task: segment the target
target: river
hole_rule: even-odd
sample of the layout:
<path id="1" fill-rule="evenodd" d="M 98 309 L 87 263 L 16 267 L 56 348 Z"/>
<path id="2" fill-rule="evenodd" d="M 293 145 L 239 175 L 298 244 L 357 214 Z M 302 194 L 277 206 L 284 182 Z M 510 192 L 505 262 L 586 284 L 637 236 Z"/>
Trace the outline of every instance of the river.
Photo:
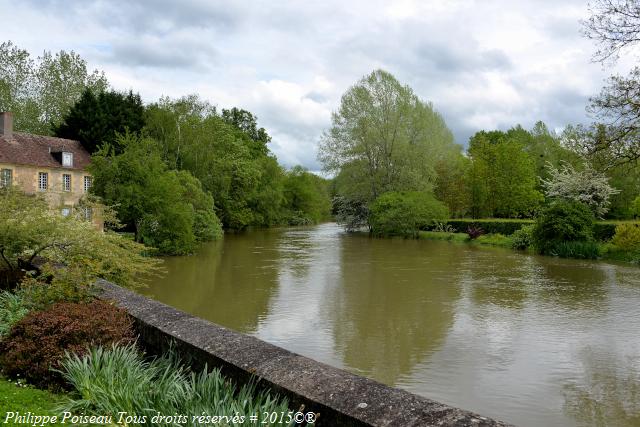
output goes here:
<path id="1" fill-rule="evenodd" d="M 438 401 L 523 426 L 640 426 L 640 268 L 628 265 L 535 256 L 509 250 L 435 241 L 372 238 L 344 233 L 335 223 L 311 227 L 267 230 L 225 235 L 225 240 L 204 245 L 196 256 L 165 258 L 166 274 L 143 292 L 177 308 L 314 359 Z"/>

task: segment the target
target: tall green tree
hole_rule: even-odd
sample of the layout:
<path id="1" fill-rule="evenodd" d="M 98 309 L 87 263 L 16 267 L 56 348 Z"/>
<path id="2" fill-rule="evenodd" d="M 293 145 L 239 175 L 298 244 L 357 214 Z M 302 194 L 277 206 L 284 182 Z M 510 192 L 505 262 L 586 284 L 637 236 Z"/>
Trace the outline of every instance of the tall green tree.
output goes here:
<path id="1" fill-rule="evenodd" d="M 369 203 L 385 192 L 394 191 L 432 191 L 436 178 L 436 165 L 453 152 L 459 152 L 460 148 L 454 144 L 452 134 L 439 114 L 430 103 L 420 100 L 408 86 L 404 86 L 389 73 L 382 70 L 376 70 L 359 81 L 342 96 L 340 108 L 332 116 L 332 127 L 324 133 L 320 145 L 319 158 L 325 170 L 337 175 L 338 194 Z"/>
<path id="2" fill-rule="evenodd" d="M 538 182 L 535 170 L 535 164 L 525 149 L 525 145 L 512 135 L 499 131 L 480 131 L 471 138 L 469 145 L 468 154 L 472 161 L 468 177 L 470 185 L 472 204 L 472 216 L 477 217 L 528 217 L 534 214 L 543 199 L 542 194 L 537 190 Z"/>
<path id="3" fill-rule="evenodd" d="M 97 70 L 89 71 L 85 60 L 74 52 L 61 51 L 55 54 L 47 52 L 33 61 L 28 52 L 15 46 L 11 41 L 0 43 L 0 110 L 15 112 L 14 127 L 19 131 L 48 135 L 52 133 L 52 126 L 57 126 L 65 115 L 86 89 L 96 92 L 105 90 L 108 85 L 105 75 Z"/>
<path id="4" fill-rule="evenodd" d="M 288 223 L 292 225 L 315 223 L 330 217 L 331 209 L 331 203 L 328 191 L 328 184 L 326 180 L 309 172 L 300 166 L 296 166 L 286 173 L 283 187 L 284 195 L 284 207 L 287 211 L 285 215 Z"/>
<path id="5" fill-rule="evenodd" d="M 126 133 L 139 134 L 144 126 L 144 108 L 140 96 L 131 91 L 124 93 L 113 91 L 103 91 L 96 93 L 86 88 L 81 97 L 64 116 L 62 122 L 54 128 L 54 134 L 59 137 L 77 140 L 91 153 L 96 152 L 103 143 L 110 144 L 115 150 L 119 154 L 124 148 L 118 145 L 117 135 Z"/>
<path id="6" fill-rule="evenodd" d="M 254 143 L 244 131 L 224 120 L 214 109 L 194 95 L 176 100 L 165 98 L 148 108 L 145 133 L 160 142 L 163 157 L 171 168 L 189 171 L 202 182 L 203 188 L 212 194 L 216 202 L 217 213 L 226 228 L 240 229 L 253 225 L 267 226 L 279 223 L 282 213 L 284 172 L 273 155 L 255 149 Z"/>
<path id="7" fill-rule="evenodd" d="M 264 128 L 257 125 L 257 117 L 250 112 L 246 110 L 234 107 L 230 109 L 223 109 L 221 116 L 225 122 L 237 128 L 246 134 L 253 143 L 251 147 L 259 153 L 265 155 L 268 153 L 267 143 L 271 142 L 271 138 Z"/>
<path id="8" fill-rule="evenodd" d="M 10 41 L 0 44 L 0 110 L 15 112 L 14 125 L 18 131 L 47 135 L 52 134 L 52 126 L 57 126 L 65 115 L 86 89 L 97 92 L 106 89 L 108 84 L 104 74 L 96 70 L 89 71 L 85 60 L 74 52 L 61 51 L 55 54 L 45 52 L 34 61 L 26 50 L 17 47 Z"/>
<path id="9" fill-rule="evenodd" d="M 91 191 L 104 199 L 105 203 L 115 206 L 120 220 L 135 230 L 135 240 L 157 248 L 163 253 L 172 254 L 185 254 L 193 251 L 197 242 L 220 237 L 221 229 L 218 219 L 215 215 L 212 197 L 203 191 L 198 180 L 185 171 L 169 170 L 161 157 L 161 153 L 157 142 L 150 139 L 142 139 L 129 134 L 119 137 L 119 145 L 125 147 L 124 151 L 118 155 L 107 145 L 94 155 L 90 170 L 95 178 Z"/>

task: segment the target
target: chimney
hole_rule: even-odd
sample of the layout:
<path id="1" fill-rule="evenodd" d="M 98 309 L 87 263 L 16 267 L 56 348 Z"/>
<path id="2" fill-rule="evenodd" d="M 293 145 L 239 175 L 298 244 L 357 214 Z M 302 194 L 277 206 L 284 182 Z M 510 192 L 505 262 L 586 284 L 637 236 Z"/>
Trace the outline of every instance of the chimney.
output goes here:
<path id="1" fill-rule="evenodd" d="M 0 136 L 4 136 L 6 138 L 12 138 L 13 128 L 13 118 L 11 112 L 0 112 Z"/>

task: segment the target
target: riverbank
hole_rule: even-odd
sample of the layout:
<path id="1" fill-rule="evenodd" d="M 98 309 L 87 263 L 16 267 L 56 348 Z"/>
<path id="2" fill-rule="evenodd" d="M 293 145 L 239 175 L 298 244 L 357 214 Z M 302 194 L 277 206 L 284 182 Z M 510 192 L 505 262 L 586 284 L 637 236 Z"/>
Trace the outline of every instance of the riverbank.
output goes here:
<path id="1" fill-rule="evenodd" d="M 497 233 L 481 235 L 475 239 L 470 239 L 467 233 L 432 231 L 420 231 L 416 237 L 421 240 L 430 240 L 447 241 L 462 244 L 501 247 L 515 250 L 519 252 L 531 253 L 535 253 L 534 248 L 518 249 L 514 249 L 514 240 L 512 236 L 507 236 Z M 640 263 L 640 254 L 636 251 L 631 251 L 623 250 L 618 248 L 610 242 L 596 242 L 597 250 L 597 255 L 596 259 L 625 262 L 635 264 Z M 575 258 L 586 258 L 584 257 L 576 256 Z"/>

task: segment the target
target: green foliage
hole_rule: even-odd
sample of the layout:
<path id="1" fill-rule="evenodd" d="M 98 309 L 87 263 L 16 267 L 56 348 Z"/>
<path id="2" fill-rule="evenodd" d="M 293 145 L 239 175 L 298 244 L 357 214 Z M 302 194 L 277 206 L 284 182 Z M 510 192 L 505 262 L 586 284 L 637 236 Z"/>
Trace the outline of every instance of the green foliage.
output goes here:
<path id="1" fill-rule="evenodd" d="M 537 189 L 537 179 L 534 164 L 523 143 L 510 132 L 493 131 L 489 132 L 482 131 L 475 134 L 470 140 L 468 153 L 472 161 L 467 177 L 471 198 L 471 212 L 474 218 L 491 216 L 508 218 L 531 217 L 537 210 L 543 199 L 542 195 Z"/>
<path id="2" fill-rule="evenodd" d="M 81 288 L 90 287 L 99 276 L 125 287 L 134 287 L 142 284 L 141 277 L 157 271 L 157 261 L 146 256 L 147 248 L 112 232 L 101 232 L 90 223 L 74 215 L 63 217 L 50 209 L 43 197 L 27 195 L 15 188 L 0 189 L 0 263 L 9 270 L 17 270 L 21 268 L 32 269 L 31 263 L 39 257 L 49 260 L 49 265 L 44 267 L 47 281 L 73 288 L 82 293 Z M 66 265 L 64 269 L 54 267 L 57 265 Z"/>
<path id="3" fill-rule="evenodd" d="M 253 414 L 288 412 L 287 401 L 263 391 L 257 392 L 254 384 L 238 388 L 223 377 L 217 368 L 208 373 L 206 368 L 199 373 L 191 372 L 179 363 L 172 354 L 151 360 L 145 360 L 134 346 L 112 346 L 108 348 L 93 348 L 88 354 L 81 356 L 68 353 L 61 365 L 67 381 L 75 387 L 79 395 L 65 403 L 61 409 L 72 412 L 99 415 L 110 414 L 115 415 L 119 412 L 124 411 L 146 417 L 146 422 L 138 424 L 150 426 L 164 423 L 153 422 L 153 416 L 160 412 L 165 415 L 184 414 L 234 415 L 238 414 L 246 416 L 246 421 L 232 425 L 252 425 L 248 417 Z M 189 417 L 178 425 L 200 426 Z"/>
<path id="4" fill-rule="evenodd" d="M 390 74 L 382 70 L 376 70 L 359 81 L 342 96 L 340 109 L 332 114 L 332 126 L 323 135 L 320 147 L 319 158 L 325 170 L 336 174 L 337 195 L 356 204 L 370 204 L 379 196 L 387 192 L 410 191 L 430 191 L 436 182 L 436 165 L 442 167 L 460 155 L 460 147 L 453 142 L 453 137 L 441 116 L 430 103 L 420 100 L 408 86 L 403 86 Z M 448 179 L 455 185 L 455 174 Z M 443 188 L 448 185 L 443 182 Z"/>
<path id="5" fill-rule="evenodd" d="M 633 201 L 631 205 L 631 209 L 633 217 L 636 218 L 640 217 L 640 195 L 633 200 Z"/>
<path id="6" fill-rule="evenodd" d="M 45 388 L 54 388 L 64 385 L 60 373 L 52 370 L 60 368 L 60 363 L 66 352 L 84 354 L 89 346 L 98 346 L 121 342 L 126 344 L 133 341 L 134 337 L 131 320 L 125 311 L 101 300 L 97 300 L 90 303 L 58 303 L 46 310 L 29 313 L 12 327 L 9 333 L 0 343 L 0 364 L 4 373 L 10 377 L 22 377 L 32 384 Z"/>
<path id="7" fill-rule="evenodd" d="M 299 225 L 317 223 L 330 217 L 331 203 L 329 198 L 327 181 L 307 171 L 300 166 L 296 166 L 286 174 L 283 187 L 284 195 L 284 206 L 286 214 L 286 221 L 291 225 Z"/>
<path id="8" fill-rule="evenodd" d="M 104 199 L 106 203 L 117 206 L 119 219 L 124 223 L 133 226 L 135 230 L 135 240 L 156 248 L 163 254 L 185 254 L 193 251 L 198 241 L 221 237 L 220 224 L 214 212 L 213 198 L 203 190 L 200 182 L 186 171 L 169 170 L 162 159 L 159 145 L 150 139 L 140 139 L 130 134 L 118 137 L 120 145 L 126 147 L 122 154 L 116 155 L 106 147 L 94 155 L 90 169 L 94 177 L 92 191 Z"/>
<path id="9" fill-rule="evenodd" d="M 584 242 L 593 240 L 593 231 L 594 217 L 592 211 L 585 205 L 578 202 L 561 200 L 553 203 L 538 216 L 533 232 L 533 239 L 534 245 L 539 252 L 543 254 L 551 254 L 570 253 L 571 249 L 578 251 L 585 248 L 577 246 L 562 246 L 563 243 L 580 241 Z"/>
<path id="10" fill-rule="evenodd" d="M 611 242 L 616 246 L 621 249 L 629 251 L 634 251 L 640 249 L 640 226 L 637 224 L 621 224 L 616 227 L 615 234 Z"/>
<path id="11" fill-rule="evenodd" d="M 533 231 L 535 226 L 532 224 L 526 225 L 517 230 L 511 235 L 512 243 L 511 247 L 514 249 L 523 250 L 528 248 L 533 245 Z"/>
<path id="12" fill-rule="evenodd" d="M 279 223 L 283 215 L 283 188 L 284 172 L 273 156 L 269 154 L 263 142 L 254 140 L 251 121 L 256 119 L 243 110 L 237 110 L 236 114 L 228 113 L 226 118 L 220 117 L 213 107 L 193 96 L 174 100 L 164 98 L 147 109 L 145 132 L 159 143 L 162 158 L 171 169 L 188 171 L 200 181 L 204 190 L 211 193 L 216 203 L 216 213 L 226 228 L 241 229 L 251 225 L 267 226 Z M 265 137 L 257 135 L 258 139 Z"/>
<path id="13" fill-rule="evenodd" d="M 102 91 L 96 94 L 93 90 L 86 89 L 80 98 L 63 117 L 63 121 L 54 128 L 54 134 L 59 137 L 77 140 L 91 153 L 95 153 L 102 144 L 110 144 L 115 150 L 117 154 L 123 151 L 124 147 L 119 145 L 117 135 L 128 133 L 138 134 L 144 126 L 144 108 L 140 96 L 131 91 L 127 94 L 114 91 Z"/>
<path id="14" fill-rule="evenodd" d="M 6 291 L 2 291 L 0 294 L 0 340 L 8 333 L 11 327 L 25 316 L 29 311 L 29 310 L 23 298 L 19 295 Z"/>
<path id="15" fill-rule="evenodd" d="M 448 208 L 431 194 L 420 192 L 389 192 L 378 197 L 370 206 L 369 224 L 373 233 L 379 235 L 417 236 L 418 231 L 433 225 L 437 221 L 444 221 L 448 216 Z"/>
<path id="16" fill-rule="evenodd" d="M 221 118 L 227 123 L 235 127 L 247 135 L 254 144 L 250 144 L 253 151 L 260 155 L 268 155 L 267 143 L 271 142 L 271 138 L 263 127 L 258 128 L 257 119 L 253 114 L 245 110 L 234 107 L 230 109 L 223 109 L 222 111 Z"/>
<path id="17" fill-rule="evenodd" d="M 596 242 L 592 241 L 553 241 L 544 246 L 545 254 L 565 258 L 590 259 L 596 259 L 600 257 L 601 253 L 600 245 Z"/>
<path id="18" fill-rule="evenodd" d="M 63 117 L 86 90 L 98 92 L 107 88 L 107 81 L 104 75 L 96 70 L 89 72 L 85 60 L 73 52 L 61 51 L 53 55 L 48 51 L 34 61 L 26 50 L 18 48 L 10 41 L 0 43 L 0 111 L 10 111 L 14 113 L 14 126 L 17 131 L 46 135 L 51 133 L 51 127 L 60 124 Z"/>
<path id="19" fill-rule="evenodd" d="M 437 175 L 436 185 L 434 191 L 435 196 L 446 204 L 452 217 L 457 218 L 463 217 L 469 213 L 471 208 L 471 200 L 469 192 L 468 171 L 471 166 L 471 160 L 460 153 L 456 153 L 444 161 L 439 162 L 435 168 Z"/>

